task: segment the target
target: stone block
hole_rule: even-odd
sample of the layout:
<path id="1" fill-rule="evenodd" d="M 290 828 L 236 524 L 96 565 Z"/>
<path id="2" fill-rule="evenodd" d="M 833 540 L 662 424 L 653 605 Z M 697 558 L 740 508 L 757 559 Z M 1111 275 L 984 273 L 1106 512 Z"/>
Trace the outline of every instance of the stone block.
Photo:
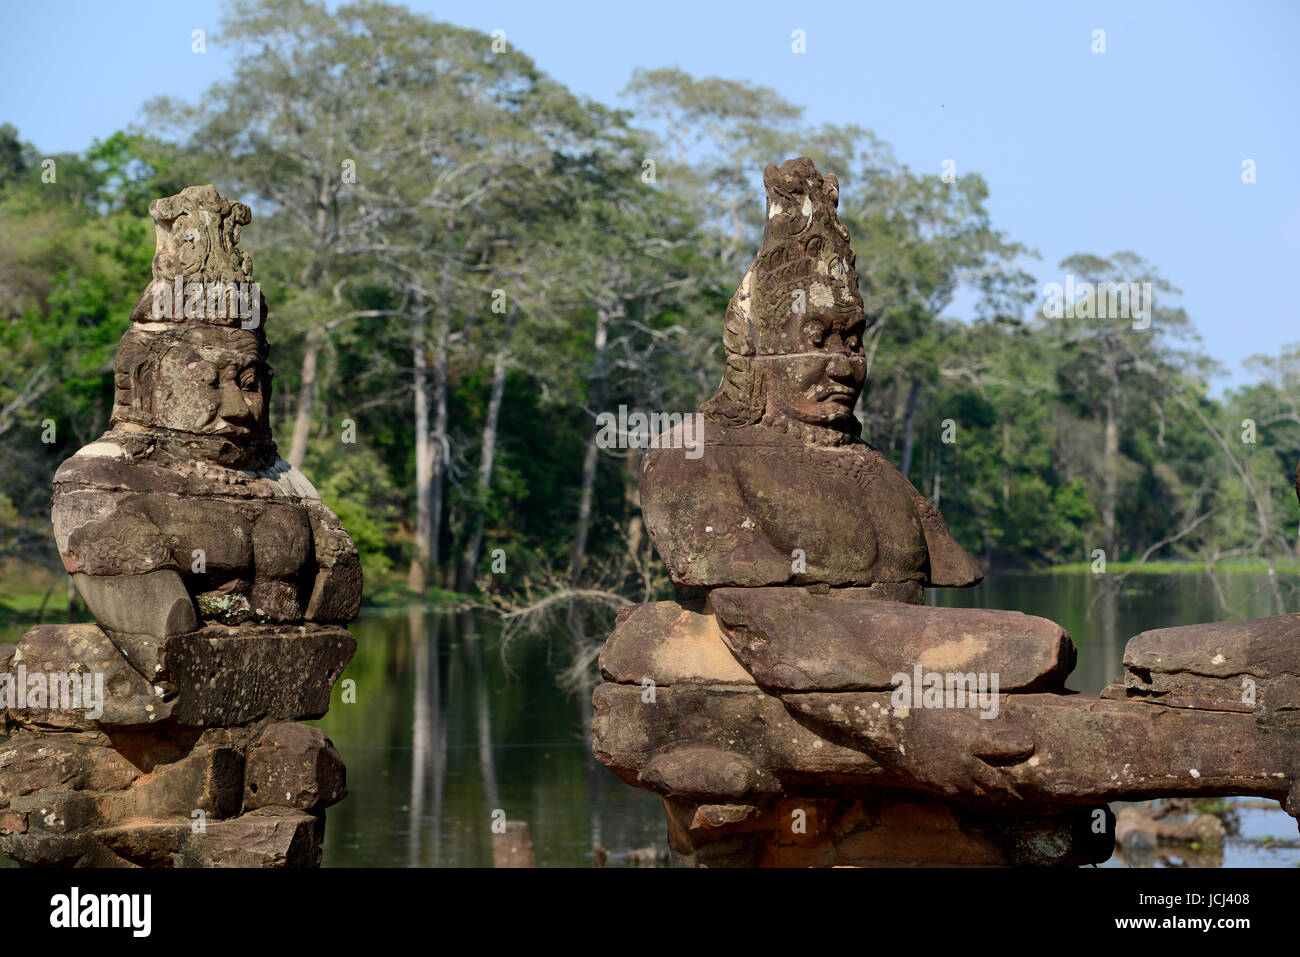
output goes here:
<path id="1" fill-rule="evenodd" d="M 714 616 L 670 601 L 640 604 L 621 618 L 601 651 L 599 662 L 602 675 L 611 682 L 640 685 L 648 678 L 658 686 L 691 683 L 754 685 L 753 679 L 738 662 L 724 641 Z"/>
<path id="2" fill-rule="evenodd" d="M 915 606 L 896 602 L 856 601 L 832 591 L 822 596 L 797 588 L 721 588 L 710 593 L 709 604 L 719 618 L 723 639 L 759 685 L 773 692 L 883 690 L 895 685 L 894 675 L 904 673 L 911 679 L 917 666 L 925 673 L 996 675 L 1000 693 L 1061 689 L 1076 660 L 1075 648 L 1064 629 L 1049 620 L 1012 611 Z"/>
<path id="3" fill-rule="evenodd" d="M 1126 646 L 1124 683 L 1127 695 L 1174 707 L 1261 713 L 1294 712 L 1300 710 L 1300 615 L 1284 615 L 1255 619 L 1210 623 L 1151 630 L 1133 637 Z"/>
<path id="4" fill-rule="evenodd" d="M 289 807 L 312 811 L 320 810 L 342 799 L 347 794 L 344 765 L 333 745 L 320 729 L 293 722 L 280 722 L 267 727 L 248 753 L 243 792 L 243 807 L 247 811 L 270 806 Z"/>
<path id="5" fill-rule="evenodd" d="M 244 725 L 267 718 L 286 720 L 320 718 L 328 708 L 331 689 L 355 651 L 355 640 L 345 628 L 319 625 L 270 625 L 233 627 L 214 625 L 162 641 L 129 639 L 130 659 L 118 647 L 119 641 L 95 625 L 39 625 L 24 635 L 11 659 L 11 668 L 24 667 L 27 674 L 82 676 L 83 689 L 88 675 L 102 691 L 103 715 L 89 718 L 87 708 L 10 707 L 7 718 L 19 727 L 75 729 L 143 727 L 167 722 L 194 727 Z M 146 681 L 137 669 L 139 663 L 152 661 L 152 681 Z"/>

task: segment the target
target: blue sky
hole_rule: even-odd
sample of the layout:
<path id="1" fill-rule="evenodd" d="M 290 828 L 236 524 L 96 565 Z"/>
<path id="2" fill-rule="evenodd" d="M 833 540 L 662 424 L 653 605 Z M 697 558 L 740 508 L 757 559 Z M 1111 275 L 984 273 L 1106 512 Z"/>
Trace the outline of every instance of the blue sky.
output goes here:
<path id="1" fill-rule="evenodd" d="M 1274 354 L 1300 337 L 1288 288 L 1300 253 L 1300 126 L 1298 122 L 1300 2 L 1146 3 L 1019 3 L 1005 2 L 789 4 L 756 0 L 708 3 L 412 2 L 407 5 L 439 19 L 482 30 L 505 29 L 507 39 L 575 92 L 615 104 L 633 68 L 676 65 L 697 76 L 716 75 L 766 84 L 806 109 L 809 122 L 855 123 L 872 129 L 914 170 L 935 172 L 950 157 L 959 172 L 978 171 L 989 181 L 994 225 L 1043 255 L 1025 266 L 1044 282 L 1060 278 L 1057 262 L 1074 252 L 1136 251 L 1176 285 L 1208 351 L 1233 373 L 1217 387 L 1250 381 L 1240 362 L 1253 353 Z M 45 152 L 76 150 L 137 120 L 140 104 L 160 93 L 191 100 L 229 71 L 230 61 L 218 41 L 201 57 L 190 52 L 192 29 L 216 34 L 222 5 L 214 0 L 136 2 L 0 0 L 0 117 Z M 791 53 L 791 32 L 805 30 L 807 54 Z M 1241 163 L 1255 160 L 1257 182 L 1242 184 Z M 1106 53 L 1091 52 L 1095 29 L 1105 30 Z"/>

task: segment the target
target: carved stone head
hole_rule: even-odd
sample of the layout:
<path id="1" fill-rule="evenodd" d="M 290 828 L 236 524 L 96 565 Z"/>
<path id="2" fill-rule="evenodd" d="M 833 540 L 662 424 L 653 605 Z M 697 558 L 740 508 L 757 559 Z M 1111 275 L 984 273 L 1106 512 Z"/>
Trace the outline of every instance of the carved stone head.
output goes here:
<path id="1" fill-rule="evenodd" d="M 237 248 L 241 227 L 252 220 L 247 206 L 224 199 L 211 185 L 187 188 L 177 195 L 154 201 L 149 207 L 157 228 L 157 251 L 153 263 L 153 279 L 132 312 L 133 324 L 119 343 L 115 367 L 115 402 L 111 420 L 114 427 L 149 432 L 159 443 L 231 468 L 260 468 L 272 464 L 277 456 L 267 417 L 272 383 L 264 328 L 265 306 L 252 278 L 252 257 Z"/>
<path id="2" fill-rule="evenodd" d="M 852 415 L 866 375 L 862 346 L 865 318 L 848 230 L 837 216 L 838 182 L 833 175 L 823 177 L 807 157 L 764 169 L 768 216 L 759 252 L 729 304 L 724 328 L 727 368 L 719 393 L 703 408 L 708 416 L 729 426 L 794 423 L 809 426 L 834 440 L 856 436 L 860 428 Z"/>
<path id="3" fill-rule="evenodd" d="M 192 436 L 183 443 L 197 455 L 230 467 L 245 467 L 262 458 L 267 445 L 274 460 L 274 446 L 266 416 L 271 392 L 271 371 L 266 362 L 267 347 L 264 335 L 254 330 L 234 330 L 197 326 L 159 332 L 147 331 L 136 326 L 128 330 L 119 345 L 115 368 L 115 404 L 111 420 L 114 426 L 129 424 L 157 431 Z"/>

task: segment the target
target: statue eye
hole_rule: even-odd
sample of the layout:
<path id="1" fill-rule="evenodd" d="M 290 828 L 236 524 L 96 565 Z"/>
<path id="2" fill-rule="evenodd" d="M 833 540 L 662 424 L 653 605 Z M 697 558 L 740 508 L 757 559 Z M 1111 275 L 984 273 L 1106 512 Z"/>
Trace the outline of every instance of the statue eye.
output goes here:
<path id="1" fill-rule="evenodd" d="M 250 368 L 243 371 L 239 378 L 239 382 L 241 389 L 248 391 L 253 390 L 257 387 L 257 375 L 254 369 Z"/>
<path id="2" fill-rule="evenodd" d="M 214 388 L 218 386 L 220 379 L 219 372 L 216 366 L 210 362 L 200 361 L 192 366 L 194 376 L 200 382 L 210 388 Z"/>

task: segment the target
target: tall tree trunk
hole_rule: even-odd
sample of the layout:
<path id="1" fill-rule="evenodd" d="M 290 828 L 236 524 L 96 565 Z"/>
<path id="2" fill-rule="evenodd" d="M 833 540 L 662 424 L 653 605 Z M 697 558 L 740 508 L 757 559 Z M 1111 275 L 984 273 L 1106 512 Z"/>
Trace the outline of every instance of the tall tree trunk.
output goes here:
<path id="1" fill-rule="evenodd" d="M 432 467 L 429 494 L 430 521 L 428 550 L 430 572 L 437 575 L 440 561 L 440 544 L 445 478 L 449 455 L 448 420 L 448 377 L 453 285 L 452 265 L 455 251 L 455 220 L 453 216 L 445 223 L 438 326 L 435 334 L 433 372 L 433 418 L 431 440 Z"/>
<path id="2" fill-rule="evenodd" d="M 427 359 L 423 337 L 423 321 L 421 317 L 415 324 L 413 351 L 414 371 L 414 423 L 417 520 L 415 534 L 416 550 L 408 576 L 408 588 L 422 593 L 427 585 L 430 562 L 429 546 L 431 521 L 430 514 L 432 467 L 429 421 L 430 415 L 430 403 Z"/>
<path id="3" fill-rule="evenodd" d="M 325 343 L 328 334 L 318 325 L 312 325 L 306 335 L 293 429 L 287 461 L 296 468 L 302 467 L 311 426 L 317 387 L 316 379 L 319 354 Z M 337 208 L 336 199 L 338 186 L 333 177 L 321 175 L 317 189 L 314 237 L 314 252 L 301 277 L 302 284 L 309 287 L 322 277 L 322 264 L 329 240 L 331 214 L 337 221 Z M 339 300 L 339 288 L 335 288 L 335 300 Z"/>
<path id="4" fill-rule="evenodd" d="M 920 384 L 919 380 L 913 379 L 910 384 L 905 406 L 903 447 L 900 471 L 905 478 L 909 477 L 912 464 L 914 443 L 914 434 L 915 416 L 919 398 Z"/>
<path id="5" fill-rule="evenodd" d="M 575 524 L 575 534 L 568 573 L 571 584 L 577 585 L 583 567 L 590 523 L 591 505 L 598 462 L 597 430 L 593 426 L 590 431 L 583 460 L 577 520 Z M 609 313 L 603 306 L 597 309 L 597 322 L 594 343 L 593 371 L 588 392 L 588 402 L 593 407 L 598 406 L 601 400 L 608 333 Z"/>
<path id="6" fill-rule="evenodd" d="M 590 521 L 591 502 L 598 462 L 599 449 L 596 443 L 596 434 L 594 430 L 588 440 L 583 461 L 580 490 L 578 516 L 575 525 L 575 534 L 568 573 L 571 585 L 577 585 L 584 561 Z"/>
<path id="7" fill-rule="evenodd" d="M 437 574 L 440 558 L 440 543 L 446 467 L 448 463 L 448 360 L 449 320 L 444 320 L 440 327 L 435 347 L 432 375 L 433 422 L 430 438 L 431 472 L 429 494 L 429 537 L 428 544 L 429 566 L 432 573 Z"/>
<path id="8" fill-rule="evenodd" d="M 467 592 L 473 587 L 485 526 L 485 509 L 491 486 L 500 415 L 506 381 L 508 348 L 511 336 L 518 317 L 518 306 L 513 304 L 505 329 L 502 345 L 494 360 L 493 378 L 482 438 L 480 460 L 476 486 L 475 518 L 456 587 L 456 591 Z"/>
<path id="9" fill-rule="evenodd" d="M 642 460 L 642 450 L 628 448 L 624 474 L 624 500 L 627 513 L 627 522 L 625 532 L 627 558 L 634 572 L 639 572 L 641 565 L 641 548 L 644 536 L 643 516 L 640 505 L 639 486 L 640 467 Z"/>
<path id="10" fill-rule="evenodd" d="M 1105 423 L 1104 428 L 1103 473 L 1104 486 L 1102 507 L 1105 559 L 1109 562 L 1119 560 L 1116 548 L 1116 503 L 1118 487 L 1118 458 L 1119 436 L 1118 413 L 1120 401 L 1120 387 L 1117 369 L 1113 364 L 1109 371 L 1109 389 L 1104 404 Z"/>
<path id="11" fill-rule="evenodd" d="M 414 690 L 412 720 L 412 749 L 408 836 L 408 867 L 420 866 L 420 837 L 422 829 L 426 782 L 429 769 L 429 734 L 431 727 L 429 703 L 429 639 L 426 628 L 426 616 L 422 606 L 413 604 L 408 609 L 408 629 L 414 653 Z"/>
<path id="12" fill-rule="evenodd" d="M 314 406 L 318 357 L 325 338 L 319 327 L 313 327 L 306 336 L 292 436 L 287 460 L 293 467 L 301 469 L 305 454 Z"/>

